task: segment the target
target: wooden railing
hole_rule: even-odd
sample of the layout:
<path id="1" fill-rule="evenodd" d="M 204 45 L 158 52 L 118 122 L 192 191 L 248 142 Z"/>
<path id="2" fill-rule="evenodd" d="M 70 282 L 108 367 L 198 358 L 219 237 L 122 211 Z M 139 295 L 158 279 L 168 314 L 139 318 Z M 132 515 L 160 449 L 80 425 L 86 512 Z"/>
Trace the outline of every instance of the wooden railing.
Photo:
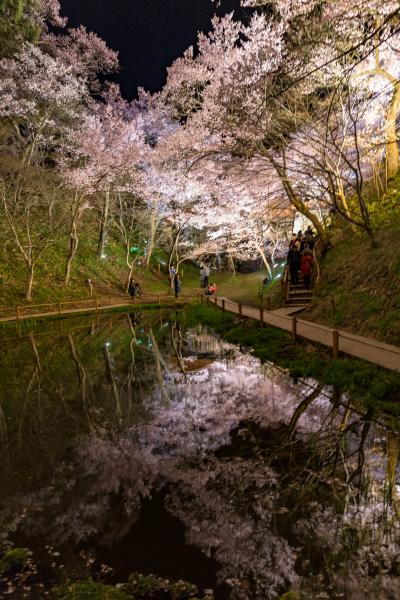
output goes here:
<path id="1" fill-rule="evenodd" d="M 281 279 L 281 286 L 282 296 L 285 302 L 288 300 L 289 290 L 289 280 L 290 272 L 289 265 L 286 265 L 285 268 L 283 275 Z"/>
<path id="2" fill-rule="evenodd" d="M 88 312 L 98 312 L 101 310 L 146 304 L 171 305 L 184 302 L 193 301 L 199 295 L 187 294 L 181 294 L 177 299 L 173 296 L 169 294 L 153 294 L 145 293 L 134 299 L 129 296 L 105 297 L 96 297 L 85 300 L 75 300 L 55 302 L 31 305 L 30 304 L 4 308 L 0 308 L 0 322 L 18 321 L 34 318 L 50 316 L 58 316 L 70 314 L 76 314 Z"/>
<path id="3" fill-rule="evenodd" d="M 338 358 L 340 352 L 375 364 L 396 371 L 400 371 L 400 347 L 384 343 L 344 331 L 335 329 L 319 324 L 259 308 L 249 307 L 232 301 L 226 298 L 212 297 L 207 301 L 237 315 L 242 318 L 246 317 L 260 321 L 261 327 L 265 324 L 290 332 L 294 341 L 300 337 L 322 344 L 331 348 L 333 358 Z"/>

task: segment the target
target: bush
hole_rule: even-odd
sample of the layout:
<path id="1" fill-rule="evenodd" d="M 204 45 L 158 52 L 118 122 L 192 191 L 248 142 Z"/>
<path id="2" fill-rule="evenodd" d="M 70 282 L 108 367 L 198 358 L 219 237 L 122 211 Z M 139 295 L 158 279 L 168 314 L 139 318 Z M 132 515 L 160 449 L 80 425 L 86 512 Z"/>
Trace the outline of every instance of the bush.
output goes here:
<path id="1" fill-rule="evenodd" d="M 100 583 L 95 582 L 92 580 L 82 581 L 82 582 L 63 585 L 52 590 L 52 597 L 56 600 L 132 600 L 132 596 L 128 595 L 123 589 L 121 589 Z"/>
<path id="2" fill-rule="evenodd" d="M 12 570 L 22 570 L 27 564 L 31 556 L 31 552 L 27 549 L 23 548 L 14 548 L 5 552 L 0 562 L 0 574 L 4 574 Z"/>

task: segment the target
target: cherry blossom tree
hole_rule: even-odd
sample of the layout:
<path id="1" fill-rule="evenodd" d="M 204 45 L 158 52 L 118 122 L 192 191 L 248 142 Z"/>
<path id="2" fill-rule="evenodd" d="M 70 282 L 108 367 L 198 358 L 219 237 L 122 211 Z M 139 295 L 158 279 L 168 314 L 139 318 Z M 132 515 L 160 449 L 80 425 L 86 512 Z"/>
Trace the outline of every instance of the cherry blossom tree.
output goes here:
<path id="1" fill-rule="evenodd" d="M 127 106 L 120 96 L 118 90 L 112 86 L 104 98 L 104 102 L 92 103 L 81 128 L 73 131 L 72 142 L 76 150 L 74 159 L 76 164 L 74 168 L 66 171 L 66 177 L 74 186 L 83 185 L 89 189 L 93 197 L 98 194 L 102 197 L 98 246 L 98 256 L 102 257 L 105 251 L 106 235 L 110 217 L 110 210 L 114 192 L 122 190 L 135 175 L 135 170 L 144 159 L 145 151 L 143 133 L 137 125 L 136 121 L 127 118 L 125 113 Z"/>
<path id="2" fill-rule="evenodd" d="M 0 60 L 0 97 L 0 116 L 7 127 L 7 136 L 13 148 L 15 160 L 10 162 L 5 171 L 1 175 L 1 196 L 3 213 L 17 251 L 25 263 L 28 273 L 26 292 L 26 299 L 31 301 L 35 267 L 38 261 L 63 223 L 65 212 L 63 208 L 57 218 L 53 220 L 51 210 L 46 210 L 46 203 L 55 200 L 51 191 L 47 192 L 43 186 L 43 174 L 47 173 L 46 161 L 62 150 L 64 140 L 75 123 L 80 120 L 82 113 L 81 107 L 85 97 L 86 89 L 69 67 L 55 60 L 35 46 L 26 43 L 20 53 L 13 58 Z M 46 224 L 43 218 L 47 213 L 49 218 Z M 55 188 L 59 187 L 59 183 L 55 183 Z"/>
<path id="3" fill-rule="evenodd" d="M 385 92 L 377 94 L 379 104 L 385 113 L 384 138 L 380 144 L 383 149 L 388 171 L 392 176 L 398 167 L 396 123 L 397 106 L 395 82 L 398 7 L 396 2 L 356 2 L 349 8 L 347 3 L 318 1 L 309 3 L 294 0 L 283 2 L 247 2 L 246 6 L 267 5 L 269 10 L 261 14 L 253 14 L 248 25 L 233 21 L 233 15 L 214 20 L 212 32 L 207 36 L 199 34 L 197 54 L 191 48 L 171 66 L 162 98 L 170 105 L 173 114 L 184 123 L 188 133 L 187 141 L 197 139 L 195 144 L 185 146 L 181 135 L 182 151 L 196 159 L 214 153 L 260 157 L 268 161 L 278 174 L 290 202 L 312 222 L 325 246 L 329 241 L 319 214 L 319 202 L 310 203 L 311 192 L 315 188 L 318 177 L 314 174 L 308 176 L 308 190 L 304 196 L 306 177 L 303 172 L 301 187 L 294 169 L 290 167 L 290 147 L 293 137 L 299 129 L 309 131 L 322 115 L 317 106 L 322 98 L 328 98 L 331 114 L 341 110 L 340 96 L 354 85 L 349 80 L 357 81 L 357 95 L 360 99 L 360 80 L 364 83 L 365 100 L 381 80 Z M 371 231 L 363 199 L 359 196 L 362 220 L 367 230 Z M 359 119 L 357 129 L 358 140 L 369 135 Z M 325 206 L 329 193 L 326 186 L 317 193 Z M 352 139 L 354 152 L 358 152 L 354 135 L 348 135 L 347 144 Z M 372 60 L 376 67 L 368 66 Z M 307 98 L 308 107 L 302 98 Z"/>

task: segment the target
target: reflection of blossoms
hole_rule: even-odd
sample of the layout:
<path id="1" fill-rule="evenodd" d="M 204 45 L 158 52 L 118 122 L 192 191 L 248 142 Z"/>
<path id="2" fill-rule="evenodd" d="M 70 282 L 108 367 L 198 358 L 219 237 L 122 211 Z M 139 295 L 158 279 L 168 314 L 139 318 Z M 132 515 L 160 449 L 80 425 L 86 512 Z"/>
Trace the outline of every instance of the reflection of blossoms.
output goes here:
<path id="1" fill-rule="evenodd" d="M 318 555 L 318 567 L 340 591 L 349 589 L 350 582 L 364 581 L 368 588 L 374 570 L 380 563 L 395 572 L 398 568 L 399 535 L 391 520 L 396 516 L 393 508 L 385 512 L 385 483 L 388 471 L 382 450 L 378 451 L 373 442 L 384 434 L 382 427 L 366 427 L 366 421 L 346 412 L 329 401 L 329 391 L 318 388 L 312 393 L 310 387 L 316 382 L 294 384 L 287 375 L 204 332 L 196 343 L 196 332 L 192 330 L 184 344 L 179 370 L 174 356 L 162 361 L 161 378 L 169 394 L 162 395 L 156 387 L 146 394 L 140 409 L 147 419 L 123 430 L 97 429 L 79 441 L 70 462 L 59 465 L 51 483 L 37 492 L 12 498 L 0 521 L 31 536 L 45 537 L 50 543 L 111 545 L 122 538 L 139 518 L 143 499 L 163 489 L 165 493 L 165 508 L 184 524 L 186 541 L 216 561 L 218 583 L 230 587 L 230 600 L 272 600 L 291 586 L 303 587 L 298 567 L 307 572 L 306 556 Z M 306 576 L 303 581 L 320 592 L 322 583 L 317 576 Z M 393 435 L 392 450 L 394 466 L 397 438 Z M 390 481 L 395 482 L 395 466 Z"/>
<path id="2" fill-rule="evenodd" d="M 238 459 L 220 461 L 212 458 L 201 465 L 199 473 L 194 478 L 192 473 L 181 472 L 181 481 L 172 491 L 167 500 L 167 506 L 186 525 L 186 534 L 188 542 L 202 548 L 208 555 L 213 556 L 221 566 L 218 576 L 221 582 L 231 582 L 233 589 L 231 598 L 274 598 L 279 591 L 298 580 L 294 570 L 294 553 L 285 540 L 273 532 L 274 504 L 278 495 L 278 484 L 274 472 L 259 460 L 253 461 Z"/>

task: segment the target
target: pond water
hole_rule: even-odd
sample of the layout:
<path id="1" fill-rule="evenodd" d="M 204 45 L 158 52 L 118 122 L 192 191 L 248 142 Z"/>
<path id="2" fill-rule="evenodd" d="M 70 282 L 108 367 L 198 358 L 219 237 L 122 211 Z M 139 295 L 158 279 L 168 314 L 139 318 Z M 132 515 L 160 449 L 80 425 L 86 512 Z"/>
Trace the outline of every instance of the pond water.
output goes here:
<path id="1" fill-rule="evenodd" d="M 400 549 L 398 463 L 400 445 L 395 424 L 382 418 L 375 420 L 349 399 L 311 380 L 295 383 L 285 372 L 220 339 L 201 324 L 185 326 L 185 315 L 116 313 L 95 319 L 89 317 L 42 323 L 30 331 L 28 326 L 19 331 L 11 328 L 1 330 L 0 385 L 1 472 L 0 477 L 0 548 L 27 547 L 33 554 L 23 574 L 5 573 L 0 584 L 0 598 L 43 598 L 55 582 L 92 576 L 111 583 L 123 581 L 134 571 L 190 581 L 203 590 L 213 588 L 216 600 L 271 600 L 290 590 L 299 591 L 304 598 L 399 599 L 400 579 Z"/>

